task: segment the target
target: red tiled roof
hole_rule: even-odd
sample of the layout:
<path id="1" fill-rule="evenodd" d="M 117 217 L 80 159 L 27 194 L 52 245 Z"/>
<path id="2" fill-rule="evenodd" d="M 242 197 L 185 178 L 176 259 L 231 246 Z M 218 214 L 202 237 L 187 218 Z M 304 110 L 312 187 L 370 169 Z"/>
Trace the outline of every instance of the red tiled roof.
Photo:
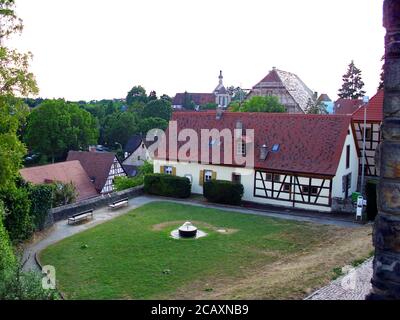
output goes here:
<path id="1" fill-rule="evenodd" d="M 374 122 L 382 122 L 383 120 L 383 108 L 384 94 L 384 90 L 382 89 L 377 92 L 370 100 L 366 108 L 367 112 L 367 121 Z M 353 115 L 353 120 L 356 121 L 364 121 L 364 108 L 366 107 L 362 107 L 357 110 Z"/>
<path id="2" fill-rule="evenodd" d="M 73 151 L 69 151 L 68 156 L 66 161 L 78 160 L 87 173 L 90 179 L 94 180 L 94 184 L 97 191 L 100 192 L 103 188 L 109 175 L 111 167 L 113 163 L 115 157 L 115 153 L 105 152 L 87 152 Z"/>
<path id="3" fill-rule="evenodd" d="M 24 180 L 36 184 L 46 184 L 58 181 L 65 183 L 73 182 L 78 192 L 78 201 L 99 195 L 79 161 L 70 161 L 47 165 L 21 169 L 20 173 Z"/>
<path id="4" fill-rule="evenodd" d="M 354 113 L 363 103 L 363 101 L 359 99 L 343 99 L 341 98 L 336 101 L 334 105 L 334 114 L 341 115 L 350 115 Z"/>
<path id="5" fill-rule="evenodd" d="M 177 121 L 178 132 L 186 127 L 195 130 L 198 134 L 200 140 L 200 129 L 216 129 L 221 130 L 227 128 L 233 131 L 239 119 L 242 123 L 244 129 L 254 129 L 255 168 L 270 170 L 334 176 L 336 172 L 352 117 L 341 115 L 314 115 L 259 113 L 244 113 L 224 112 L 221 119 L 217 121 L 215 112 L 209 112 L 199 113 L 187 112 L 173 114 L 173 120 Z M 266 143 L 270 151 L 274 144 L 280 144 L 279 152 L 269 152 L 267 160 L 260 160 L 260 147 Z M 224 144 L 221 140 L 221 162 L 223 162 L 223 154 Z M 222 163 L 220 164 L 239 166 L 234 163 Z M 178 147 L 182 145 L 187 142 L 179 142 Z M 199 156 L 202 148 L 199 146 Z"/>
<path id="6" fill-rule="evenodd" d="M 215 103 L 216 101 L 215 95 L 212 93 L 187 93 L 192 100 L 196 105 L 203 105 L 209 103 Z M 185 97 L 185 93 L 177 93 L 173 100 L 172 105 L 183 105 L 184 103 Z"/>

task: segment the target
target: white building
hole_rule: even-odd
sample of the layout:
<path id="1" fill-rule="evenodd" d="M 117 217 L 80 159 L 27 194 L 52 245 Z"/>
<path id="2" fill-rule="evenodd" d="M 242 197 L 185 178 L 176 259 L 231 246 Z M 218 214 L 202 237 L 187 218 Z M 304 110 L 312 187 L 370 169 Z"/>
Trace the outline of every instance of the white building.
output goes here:
<path id="1" fill-rule="evenodd" d="M 141 135 L 133 135 L 128 141 L 124 149 L 124 159 L 122 165 L 126 173 L 130 176 L 136 176 L 138 168 L 143 165 L 146 161 L 150 161 L 151 158 L 146 145 Z"/>
<path id="2" fill-rule="evenodd" d="M 252 113 L 237 113 L 225 112 L 218 118 L 215 112 L 196 113 L 186 112 L 184 113 L 175 113 L 172 120 L 177 122 L 177 133 L 186 128 L 190 128 L 196 131 L 200 140 L 201 129 L 231 129 L 240 129 L 241 135 L 233 134 L 234 148 L 231 161 L 225 159 L 222 152 L 220 162 L 217 162 L 210 156 L 207 161 L 190 160 L 175 157 L 167 152 L 165 157 L 158 153 L 154 160 L 154 173 L 166 173 L 189 178 L 192 183 L 192 193 L 202 194 L 204 181 L 212 179 L 235 181 L 243 184 L 244 188 L 243 200 L 258 203 L 308 209 L 320 211 L 331 211 L 335 199 L 345 199 L 356 191 L 358 174 L 358 156 L 350 116 Z M 208 146 L 209 150 L 199 147 L 194 153 L 198 152 L 199 160 L 206 151 L 211 155 L 213 149 L 226 150 L 225 139 L 211 140 Z M 248 167 L 238 165 L 234 157 L 235 153 L 245 156 L 254 155 L 254 166 Z M 254 129 L 254 137 L 248 134 L 249 129 Z M 178 142 L 178 150 L 186 143 Z"/>

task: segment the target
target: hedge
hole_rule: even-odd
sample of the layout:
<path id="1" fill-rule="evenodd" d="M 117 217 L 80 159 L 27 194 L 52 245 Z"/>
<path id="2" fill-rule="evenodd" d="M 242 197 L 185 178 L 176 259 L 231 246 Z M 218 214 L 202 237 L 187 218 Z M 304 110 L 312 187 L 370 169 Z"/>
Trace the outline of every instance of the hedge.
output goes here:
<path id="1" fill-rule="evenodd" d="M 30 191 L 29 189 L 31 203 L 30 214 L 32 217 L 34 225 L 36 230 L 43 230 L 45 225 L 46 220 L 49 213 L 49 211 L 52 206 L 52 196 L 54 185 L 35 185 L 30 187 Z"/>
<path id="2" fill-rule="evenodd" d="M 4 274 L 4 272 L 15 265 L 16 261 L 12 248 L 8 234 L 3 224 L 4 217 L 5 213 L 3 204 L 0 200 L 0 281 L 2 281 Z"/>
<path id="3" fill-rule="evenodd" d="M 150 194 L 170 197 L 185 198 L 189 197 L 191 193 L 191 184 L 189 178 L 175 176 L 164 174 L 151 174 L 145 176 L 144 181 L 144 192 Z"/>
<path id="4" fill-rule="evenodd" d="M 236 183 L 230 181 L 220 180 L 211 180 L 204 183 L 203 190 L 203 194 L 206 199 L 211 202 L 226 204 L 239 205 L 241 202 L 242 197 L 244 192 L 244 188 L 242 184 Z"/>

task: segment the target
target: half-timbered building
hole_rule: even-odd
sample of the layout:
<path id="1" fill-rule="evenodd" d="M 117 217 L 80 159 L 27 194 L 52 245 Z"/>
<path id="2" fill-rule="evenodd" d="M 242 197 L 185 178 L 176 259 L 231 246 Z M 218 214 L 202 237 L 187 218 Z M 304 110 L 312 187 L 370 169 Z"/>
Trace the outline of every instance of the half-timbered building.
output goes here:
<path id="1" fill-rule="evenodd" d="M 114 153 L 106 152 L 91 152 L 73 151 L 69 151 L 67 161 L 72 161 L 77 160 L 79 161 L 94 185 L 98 193 L 102 194 L 111 193 L 114 189 L 114 179 L 118 176 L 127 176 L 120 162 Z"/>
<path id="2" fill-rule="evenodd" d="M 222 155 L 218 163 L 211 158 L 205 162 L 202 155 L 205 151 L 211 154 L 212 149 L 226 150 L 225 139 L 211 140 L 207 150 L 199 146 L 197 152 L 198 160 L 187 160 L 190 155 L 179 158 L 180 152 L 176 158 L 169 153 L 169 144 L 166 144 L 166 153 L 156 153 L 154 161 L 154 172 L 176 175 L 189 178 L 192 184 L 192 192 L 202 194 L 204 181 L 212 179 L 225 180 L 242 183 L 244 187 L 244 201 L 325 211 L 331 211 L 332 205 L 336 198 L 343 199 L 348 197 L 357 189 L 358 159 L 354 134 L 351 125 L 351 116 L 284 114 L 256 113 L 239 113 L 225 112 L 217 116 L 215 112 L 206 112 L 201 114 L 181 113 L 174 114 L 172 120 L 176 122 L 178 135 L 181 130 L 188 128 L 195 130 L 200 140 L 200 134 L 203 129 L 232 130 L 240 128 L 241 135 L 232 134 L 234 147 L 232 151 L 232 161 L 227 160 Z M 253 152 L 254 162 L 253 166 L 244 166 L 235 162 L 234 153 L 244 154 Z M 247 129 L 254 130 L 254 138 L 247 135 Z M 178 142 L 178 150 L 187 142 Z"/>
<path id="3" fill-rule="evenodd" d="M 354 130 L 356 135 L 357 145 L 359 153 L 359 172 L 362 172 L 363 151 L 364 127 L 364 116 L 366 116 L 365 129 L 365 159 L 364 168 L 366 176 L 376 176 L 377 172 L 375 162 L 375 156 L 376 150 L 381 140 L 381 128 L 383 117 L 383 110 L 384 90 L 382 89 L 373 97 L 372 97 L 367 105 L 358 109 L 353 113 L 352 120 Z"/>

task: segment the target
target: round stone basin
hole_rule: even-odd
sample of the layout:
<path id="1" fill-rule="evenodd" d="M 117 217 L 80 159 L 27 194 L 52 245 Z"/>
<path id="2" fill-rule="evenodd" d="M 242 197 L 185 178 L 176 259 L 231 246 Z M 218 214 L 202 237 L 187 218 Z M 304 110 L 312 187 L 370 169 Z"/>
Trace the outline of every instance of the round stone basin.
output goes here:
<path id="1" fill-rule="evenodd" d="M 180 237 L 185 238 L 192 238 L 196 237 L 198 229 L 198 228 L 194 226 L 191 222 L 186 222 L 178 229 L 179 235 Z"/>

